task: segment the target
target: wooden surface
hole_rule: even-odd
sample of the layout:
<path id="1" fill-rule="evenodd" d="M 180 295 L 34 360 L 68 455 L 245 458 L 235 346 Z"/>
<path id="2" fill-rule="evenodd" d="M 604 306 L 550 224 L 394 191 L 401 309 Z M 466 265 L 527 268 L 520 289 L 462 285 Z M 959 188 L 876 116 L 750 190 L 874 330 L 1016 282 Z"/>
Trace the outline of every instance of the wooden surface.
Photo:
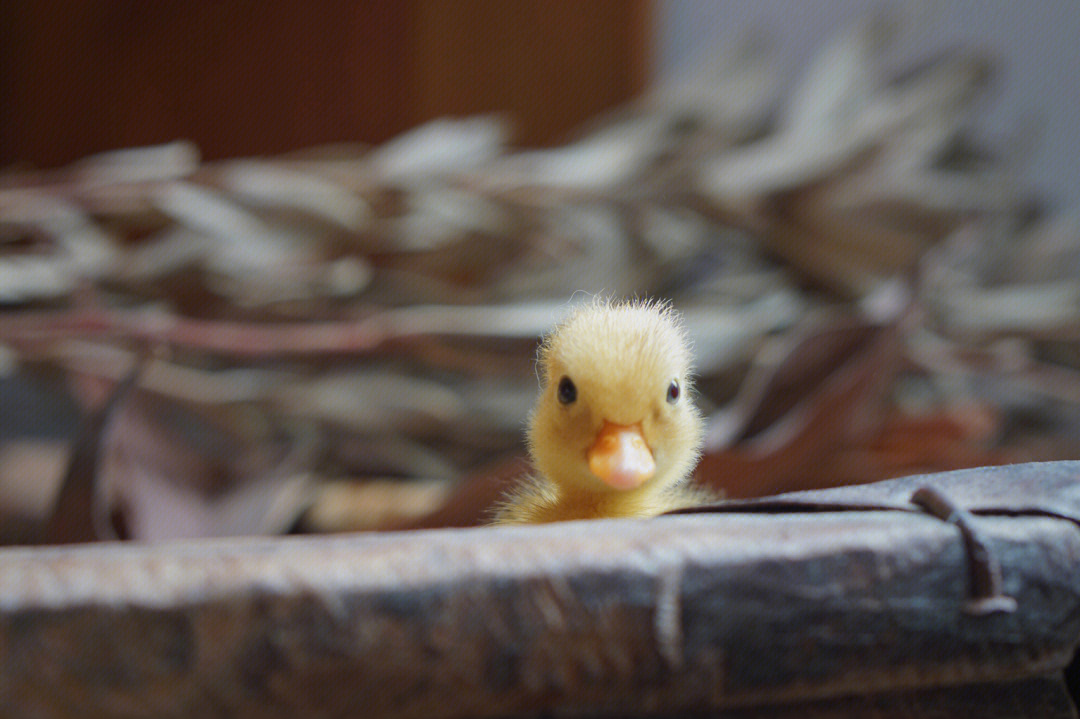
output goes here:
<path id="1" fill-rule="evenodd" d="M 345 141 L 380 142 L 422 121 L 441 116 L 504 110 L 516 118 L 520 143 L 554 143 L 584 120 L 633 96 L 644 87 L 649 64 L 652 27 L 648 1 L 597 0 L 587 3 L 482 0 L 358 3 L 336 0 L 314 4 L 231 1 L 214 3 L 47 0 L 0 4 L 0 166 L 18 161 L 48 166 L 69 162 L 93 152 L 184 138 L 195 141 L 208 159 L 285 152 L 316 144 Z"/>
<path id="2" fill-rule="evenodd" d="M 114 716 L 507 716 L 569 711 L 618 716 L 725 710 L 747 717 L 766 707 L 808 703 L 830 717 L 845 705 L 869 716 L 919 716 L 911 706 L 963 706 L 974 685 L 994 686 L 1014 703 L 995 702 L 999 716 L 1069 716 L 1060 677 L 1080 637 L 1080 531 L 1071 519 L 1033 515 L 977 517 L 979 528 L 1002 568 L 1004 591 L 1018 602 L 1016 612 L 968 614 L 968 559 L 956 526 L 915 511 L 880 510 L 777 514 L 710 514 L 513 527 L 313 538 L 258 539 L 160 544 L 109 544 L 0 550 L 0 703 L 20 716 Z M 1075 473 L 1076 462 L 1053 465 Z"/>
<path id="3" fill-rule="evenodd" d="M 861 717 L 876 719 L 1034 719 L 1076 719 L 1077 713 L 1059 676 L 995 683 L 980 683 L 955 687 L 875 693 L 770 707 L 751 707 L 708 715 L 716 719 L 857 719 Z"/>

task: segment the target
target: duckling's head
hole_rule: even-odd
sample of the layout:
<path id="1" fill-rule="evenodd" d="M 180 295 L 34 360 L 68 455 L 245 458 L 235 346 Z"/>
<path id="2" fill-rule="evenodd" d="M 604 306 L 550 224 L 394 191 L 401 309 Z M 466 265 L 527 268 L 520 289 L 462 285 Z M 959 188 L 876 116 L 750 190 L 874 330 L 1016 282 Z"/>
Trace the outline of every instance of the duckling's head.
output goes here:
<path id="1" fill-rule="evenodd" d="M 702 438 L 702 421 L 691 400 L 691 357 L 685 332 L 675 311 L 667 303 L 598 301 L 578 309 L 546 337 L 539 354 L 541 393 L 530 420 L 528 442 L 536 470 L 565 491 L 619 492 L 651 487 L 658 489 L 679 483 L 694 467 Z"/>

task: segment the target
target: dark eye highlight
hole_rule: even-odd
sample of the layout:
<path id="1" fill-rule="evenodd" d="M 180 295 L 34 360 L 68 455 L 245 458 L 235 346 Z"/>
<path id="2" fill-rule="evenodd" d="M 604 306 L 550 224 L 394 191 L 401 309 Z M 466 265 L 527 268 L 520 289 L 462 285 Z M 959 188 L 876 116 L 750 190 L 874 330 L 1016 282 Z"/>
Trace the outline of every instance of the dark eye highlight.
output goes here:
<path id="1" fill-rule="evenodd" d="M 557 390 L 557 397 L 560 403 L 567 405 L 573 403 L 577 397 L 577 388 L 569 377 L 565 376 L 560 379 Z"/>
<path id="2" fill-rule="evenodd" d="M 666 400 L 669 404 L 673 404 L 677 402 L 681 392 L 680 386 L 677 379 L 672 381 L 667 390 Z"/>

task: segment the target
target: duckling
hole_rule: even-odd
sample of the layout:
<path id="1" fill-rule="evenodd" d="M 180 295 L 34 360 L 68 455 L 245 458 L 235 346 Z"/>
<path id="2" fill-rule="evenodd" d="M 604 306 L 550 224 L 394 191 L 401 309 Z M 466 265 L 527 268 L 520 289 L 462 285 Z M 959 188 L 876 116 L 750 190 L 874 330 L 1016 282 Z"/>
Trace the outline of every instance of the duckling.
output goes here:
<path id="1" fill-rule="evenodd" d="M 644 517 L 713 499 L 707 492 L 685 486 L 687 477 L 696 464 L 703 436 L 703 420 L 691 400 L 691 353 L 679 316 L 667 302 L 598 300 L 577 310 L 542 341 L 538 359 L 541 392 L 528 424 L 527 441 L 535 473 L 512 490 L 495 512 L 494 524 L 539 523 L 602 517 Z"/>

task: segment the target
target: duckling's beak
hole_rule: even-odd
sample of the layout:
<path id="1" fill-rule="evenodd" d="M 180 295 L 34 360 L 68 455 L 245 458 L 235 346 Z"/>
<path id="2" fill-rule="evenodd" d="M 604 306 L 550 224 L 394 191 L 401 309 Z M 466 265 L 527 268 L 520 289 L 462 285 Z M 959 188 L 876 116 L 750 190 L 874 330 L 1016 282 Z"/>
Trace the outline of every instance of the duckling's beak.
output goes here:
<path id="1" fill-rule="evenodd" d="M 654 458 L 642 432 L 640 425 L 617 425 L 605 421 L 593 444 L 587 451 L 589 469 L 594 475 L 613 488 L 621 490 L 627 490 L 637 488 L 654 475 L 656 467 Z"/>

